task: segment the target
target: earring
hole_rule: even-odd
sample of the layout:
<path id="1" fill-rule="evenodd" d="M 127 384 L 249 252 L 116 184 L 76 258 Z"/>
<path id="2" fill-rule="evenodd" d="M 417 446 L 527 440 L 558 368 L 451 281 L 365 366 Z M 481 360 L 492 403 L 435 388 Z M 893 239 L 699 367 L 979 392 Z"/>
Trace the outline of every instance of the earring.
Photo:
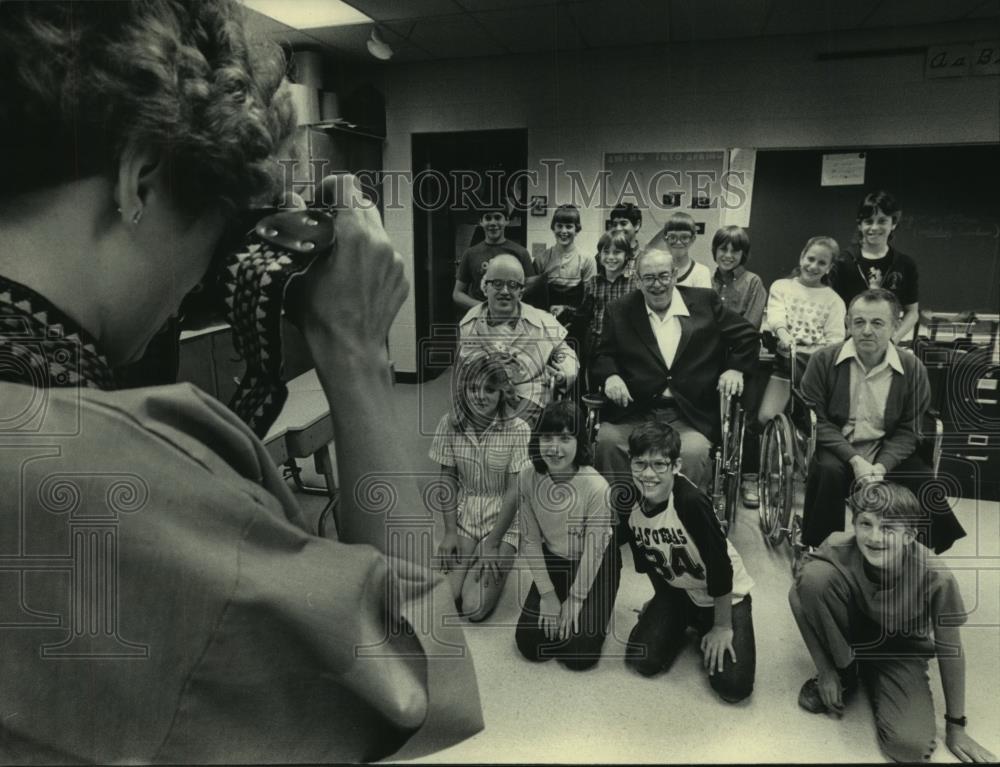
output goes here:
<path id="1" fill-rule="evenodd" d="M 131 219 L 131 223 L 133 226 L 138 225 L 142 217 L 143 213 L 143 208 L 139 207 L 133 215 Z"/>

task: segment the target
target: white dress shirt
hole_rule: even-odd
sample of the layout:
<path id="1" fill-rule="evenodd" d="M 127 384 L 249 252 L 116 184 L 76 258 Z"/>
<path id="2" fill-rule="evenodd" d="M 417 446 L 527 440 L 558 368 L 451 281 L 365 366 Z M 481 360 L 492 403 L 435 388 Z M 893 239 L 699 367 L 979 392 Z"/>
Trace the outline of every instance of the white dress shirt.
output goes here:
<path id="1" fill-rule="evenodd" d="M 681 295 L 675 289 L 671 302 L 662 320 L 656 312 L 646 305 L 647 312 L 651 328 L 656 339 L 661 355 L 669 368 L 672 367 L 681 336 L 682 330 L 679 316 L 689 317 L 690 313 Z M 662 397 L 673 397 L 668 386 L 662 393 Z"/>

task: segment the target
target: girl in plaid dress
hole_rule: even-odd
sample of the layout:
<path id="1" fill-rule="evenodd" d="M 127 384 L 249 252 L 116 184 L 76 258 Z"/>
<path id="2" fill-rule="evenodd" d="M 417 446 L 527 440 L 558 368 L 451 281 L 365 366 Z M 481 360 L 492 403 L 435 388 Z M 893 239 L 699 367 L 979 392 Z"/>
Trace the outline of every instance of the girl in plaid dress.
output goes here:
<path id="1" fill-rule="evenodd" d="M 437 565 L 448 577 L 458 610 L 471 621 L 480 621 L 492 614 L 516 555 L 519 537 L 516 516 L 516 481 L 519 470 L 529 464 L 528 453 L 530 427 L 515 415 L 518 399 L 510 373 L 500 355 L 481 353 L 460 360 L 453 376 L 453 410 L 439 420 L 429 456 L 441 466 L 440 509 L 444 517 L 445 535 L 437 550 Z"/>

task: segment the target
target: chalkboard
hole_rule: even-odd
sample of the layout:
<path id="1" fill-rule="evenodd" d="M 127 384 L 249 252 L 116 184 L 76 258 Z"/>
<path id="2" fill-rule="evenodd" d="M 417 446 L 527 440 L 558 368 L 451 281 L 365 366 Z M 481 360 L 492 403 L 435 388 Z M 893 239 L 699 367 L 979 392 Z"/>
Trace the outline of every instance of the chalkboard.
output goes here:
<path id="1" fill-rule="evenodd" d="M 921 310 L 1000 312 L 1000 145 L 967 145 L 963 146 L 857 149 L 787 150 L 761 150 L 757 153 L 750 223 L 752 247 L 749 268 L 759 274 L 767 286 L 796 266 L 803 245 L 812 235 L 832 235 L 843 248 L 854 246 L 856 208 L 868 191 L 885 188 L 899 199 L 904 214 L 892 244 L 915 259 L 919 270 Z M 823 154 L 862 151 L 866 156 L 865 185 L 820 186 Z"/>

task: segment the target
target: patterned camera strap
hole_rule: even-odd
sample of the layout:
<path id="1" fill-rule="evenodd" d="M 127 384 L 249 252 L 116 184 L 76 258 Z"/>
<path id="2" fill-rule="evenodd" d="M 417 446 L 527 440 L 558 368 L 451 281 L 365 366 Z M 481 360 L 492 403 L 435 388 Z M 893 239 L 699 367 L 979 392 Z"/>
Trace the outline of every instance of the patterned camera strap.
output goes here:
<path id="1" fill-rule="evenodd" d="M 291 278 L 306 271 L 316 257 L 331 251 L 334 241 L 334 213 L 314 210 L 296 210 L 274 214 L 260 221 L 251 234 L 246 248 L 232 256 L 225 267 L 227 317 L 232 327 L 236 351 L 245 360 L 247 369 L 229 406 L 260 438 L 264 437 L 280 413 L 288 395 L 283 373 L 281 322 L 286 288 Z"/>
<path id="2" fill-rule="evenodd" d="M 81 387 L 113 390 L 117 388 L 114 373 L 91 335 L 44 297 L 24 285 L 0 276 L 0 380 L 29 385 L 38 388 L 60 388 Z"/>

